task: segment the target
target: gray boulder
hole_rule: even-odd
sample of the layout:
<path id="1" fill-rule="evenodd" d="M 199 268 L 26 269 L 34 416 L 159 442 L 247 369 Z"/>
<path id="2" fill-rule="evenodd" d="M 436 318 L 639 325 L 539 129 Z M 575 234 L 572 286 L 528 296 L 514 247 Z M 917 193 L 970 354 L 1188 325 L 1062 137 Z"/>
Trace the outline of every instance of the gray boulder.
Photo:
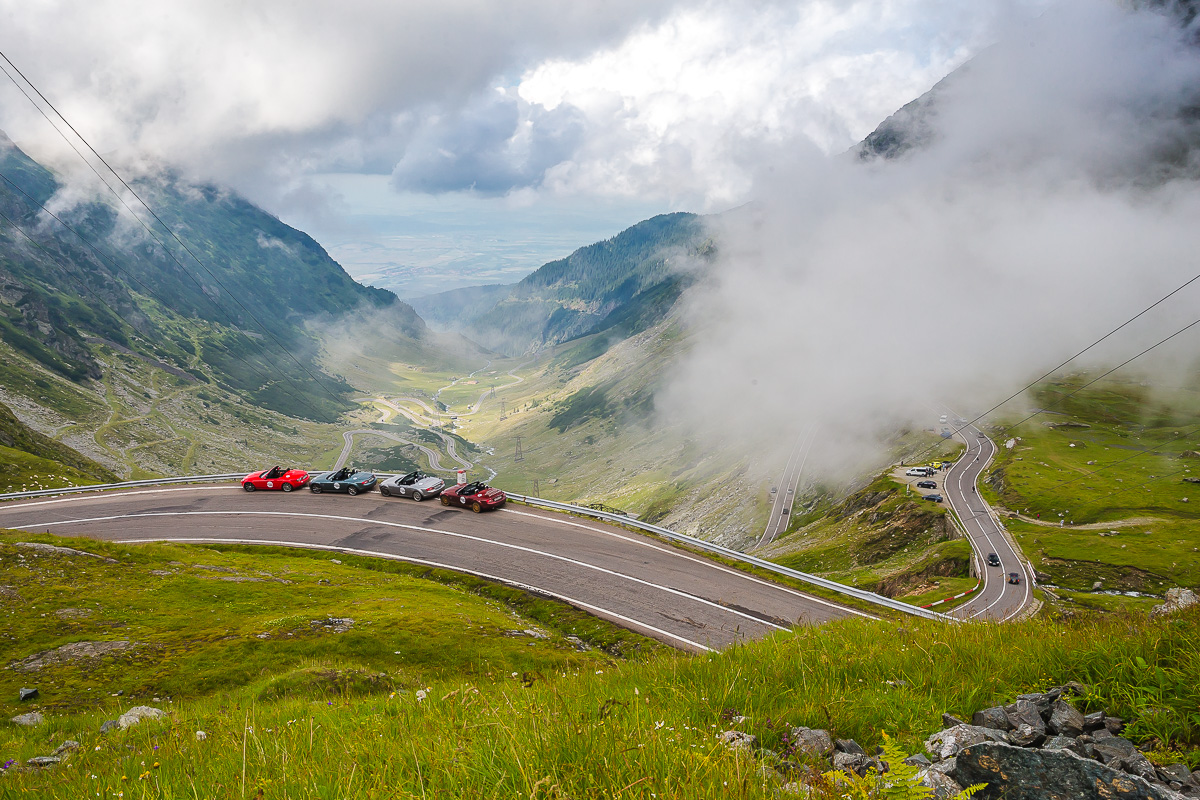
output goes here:
<path id="1" fill-rule="evenodd" d="M 1042 749 L 1051 750 L 1065 749 L 1070 750 L 1083 756 L 1082 747 L 1078 740 L 1070 737 L 1062 736 L 1053 736 L 1048 738 L 1042 745 Z"/>
<path id="2" fill-rule="evenodd" d="M 961 725 L 936 733 L 927 739 L 924 744 L 926 751 L 935 757 L 939 761 L 949 759 L 957 755 L 963 748 L 983 742 L 995 742 L 1008 743 L 1008 737 L 1005 732 L 989 728 L 969 725 Z"/>
<path id="3" fill-rule="evenodd" d="M 1166 602 L 1153 608 L 1150 613 L 1150 618 L 1153 619 L 1173 614 L 1194 606 L 1200 605 L 1200 598 L 1193 590 L 1185 588 L 1173 588 L 1167 590 L 1165 597 Z"/>
<path id="4" fill-rule="evenodd" d="M 138 724 L 145 719 L 161 719 L 166 717 L 166 713 L 160 709 L 154 707 L 144 706 L 136 706 L 131 708 L 119 717 L 117 721 L 117 726 L 121 729 L 126 729 Z"/>
<path id="5" fill-rule="evenodd" d="M 1036 729 L 1027 724 L 1022 723 L 1015 730 L 1008 733 L 1009 740 L 1012 744 L 1023 747 L 1035 747 L 1043 742 L 1046 738 L 1043 730 Z"/>
<path id="6" fill-rule="evenodd" d="M 1054 703 L 1050 712 L 1046 727 L 1053 734 L 1072 737 L 1079 736 L 1084 732 L 1085 722 L 1084 716 L 1068 703 L 1060 700 Z"/>
<path id="7" fill-rule="evenodd" d="M 932 763 L 925 755 L 917 753 L 909 756 L 904 759 L 904 763 L 912 766 L 916 766 L 920 768 L 930 767 Z"/>
<path id="8" fill-rule="evenodd" d="M 1045 723 L 1042 717 L 1038 705 L 1030 700 L 1019 699 L 1014 703 L 1004 707 L 1011 728 L 1015 730 L 1022 725 L 1026 725 L 1038 732 L 1044 734 L 1046 729 Z"/>
<path id="9" fill-rule="evenodd" d="M 20 688 L 19 693 L 19 701 L 23 702 L 29 700 L 37 698 L 39 695 L 39 689 L 35 687 L 33 688 Z"/>
<path id="10" fill-rule="evenodd" d="M 1191 779 L 1192 773 L 1186 765 L 1181 763 L 1157 768 L 1159 778 L 1164 781 L 1173 781 L 1182 783 L 1186 783 Z"/>
<path id="11" fill-rule="evenodd" d="M 1135 751 L 1133 753 L 1121 759 L 1120 764 L 1121 768 L 1131 774 L 1136 775 L 1150 781 L 1157 780 L 1157 773 L 1154 765 L 1150 762 L 1146 756 L 1139 752 Z"/>
<path id="12" fill-rule="evenodd" d="M 836 739 L 835 744 L 835 750 L 838 752 L 867 755 L 861 747 L 855 740 Z"/>
<path id="13" fill-rule="evenodd" d="M 972 717 L 972 726 L 988 728 L 1004 731 L 1011 730 L 1014 726 L 1009 722 L 1009 718 L 1003 707 L 994 707 L 975 712 Z"/>
<path id="14" fill-rule="evenodd" d="M 31 758 L 26 761 L 26 764 L 37 767 L 47 767 L 55 765 L 61 762 L 60 758 L 56 756 L 39 756 Z"/>
<path id="15" fill-rule="evenodd" d="M 24 714 L 18 715 L 11 718 L 12 722 L 18 725 L 28 727 L 33 727 L 44 723 L 44 718 L 42 714 L 38 712 L 31 712 Z"/>
<path id="16" fill-rule="evenodd" d="M 1091 733 L 1099 729 L 1104 727 L 1105 715 L 1103 711 L 1098 711 L 1084 716 L 1084 733 Z"/>
<path id="17" fill-rule="evenodd" d="M 1043 693 L 1032 693 L 1019 695 L 1017 699 L 1019 701 L 1024 700 L 1032 703 L 1037 707 L 1040 714 L 1045 718 L 1049 714 L 1053 703 L 1061 698 L 1062 692 L 1062 688 L 1054 688 L 1047 692 Z"/>
<path id="18" fill-rule="evenodd" d="M 1123 720 L 1121 718 L 1106 715 L 1104 722 L 1105 729 L 1114 736 L 1118 734 L 1123 730 L 1124 726 Z"/>
<path id="19" fill-rule="evenodd" d="M 962 792 L 963 787 L 952 778 L 936 770 L 928 769 L 920 772 L 920 781 L 921 785 L 931 789 L 934 800 L 952 800 Z"/>
<path id="20" fill-rule="evenodd" d="M 967 747 L 958 756 L 958 782 L 965 787 L 982 782 L 988 785 L 975 796 L 987 800 L 1044 800 L 1049 797 L 1064 800 L 1089 800 L 1093 798 L 1105 798 L 1109 800 L 1161 800 L 1169 796 L 1168 792 L 1152 785 L 1143 779 L 1081 757 L 1068 750 L 1030 750 L 1000 743 L 985 742 Z"/>
<path id="21" fill-rule="evenodd" d="M 107 720 L 101 724 L 100 731 L 101 734 L 105 734 L 115 729 L 119 728 L 118 722 L 115 720 Z"/>
<path id="22" fill-rule="evenodd" d="M 860 776 L 864 776 L 873 763 L 871 759 L 863 753 L 837 752 L 833 754 L 832 762 L 834 769 L 841 770 L 845 772 L 853 772 Z"/>
<path id="23" fill-rule="evenodd" d="M 828 731 L 821 729 L 812 729 L 804 727 L 796 727 L 791 732 L 791 741 L 795 750 L 799 754 L 804 754 L 809 756 L 820 757 L 828 756 L 834 750 L 834 743 Z"/>
<path id="24" fill-rule="evenodd" d="M 60 755 L 65 752 L 77 750 L 81 747 L 79 741 L 70 740 L 66 740 L 53 751 L 53 755 Z"/>
<path id="25" fill-rule="evenodd" d="M 1093 746 L 1095 757 L 1103 763 L 1119 765 L 1122 759 L 1132 755 L 1137 750 L 1131 741 L 1118 737 L 1110 737 L 1110 738 L 1095 742 Z"/>
<path id="26" fill-rule="evenodd" d="M 958 725 L 967 724 L 966 722 L 954 716 L 947 713 L 942 713 L 942 724 L 944 729 Z"/>

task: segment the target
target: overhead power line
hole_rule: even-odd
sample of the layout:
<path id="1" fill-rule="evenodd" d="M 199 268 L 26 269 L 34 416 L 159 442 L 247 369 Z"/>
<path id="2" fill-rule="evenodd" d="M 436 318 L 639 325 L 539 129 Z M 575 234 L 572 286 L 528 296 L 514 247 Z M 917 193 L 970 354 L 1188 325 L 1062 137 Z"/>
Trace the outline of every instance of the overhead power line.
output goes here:
<path id="1" fill-rule="evenodd" d="M 215 275 L 102 156 L 11 60 L 4 52 L 0 50 L 0 56 L 83 144 L 158 223 L 209 276 L 290 360 L 336 402 L 341 404 L 342 398 L 333 391 L 299 360 L 252 311 L 245 306 L 235 293 L 230 292 Z M 160 246 L 164 252 L 197 286 L 204 293 L 203 286 L 137 213 L 133 211 L 118 191 L 109 183 L 15 78 L 5 69 L 5 74 L 64 140 L 80 157 L 108 189 Z M 286 381 L 295 385 L 294 381 L 284 372 L 280 372 Z M 226 311 L 226 315 L 234 329 L 238 327 Z"/>

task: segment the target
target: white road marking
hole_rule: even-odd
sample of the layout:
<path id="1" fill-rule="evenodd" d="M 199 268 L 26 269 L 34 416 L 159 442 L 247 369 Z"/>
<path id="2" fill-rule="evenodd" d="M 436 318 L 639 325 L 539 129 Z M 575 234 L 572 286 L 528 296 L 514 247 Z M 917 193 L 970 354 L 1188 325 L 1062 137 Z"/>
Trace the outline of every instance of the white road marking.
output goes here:
<path id="1" fill-rule="evenodd" d="M 498 577 L 485 573 L 432 561 L 373 551 L 319 544 L 282 541 L 271 541 L 269 544 L 301 548 L 325 550 L 342 553 L 349 553 L 413 563 L 472 575 L 548 596 L 600 615 L 607 615 L 633 626 L 682 642 L 701 651 L 712 652 L 711 648 L 677 635 L 606 609 L 539 587 Z M 264 540 L 228 538 L 173 538 L 123 539 L 114 541 L 121 544 L 150 543 L 163 541 L 244 544 L 264 544 Z"/>
<path id="2" fill-rule="evenodd" d="M 519 511 L 509 508 L 503 508 L 500 512 L 532 517 L 557 524 L 580 528 L 675 556 L 760 585 L 779 590 L 799 598 L 826 606 L 841 611 L 878 621 L 880 618 L 865 612 L 828 601 L 798 591 L 786 586 L 762 579 L 745 572 L 727 567 L 716 562 L 686 554 L 672 548 L 667 548 L 646 539 L 627 536 L 608 530 L 595 527 L 565 518 Z"/>
<path id="3" fill-rule="evenodd" d="M 271 511 L 174 511 L 170 512 L 144 512 L 50 522 L 43 522 L 25 527 L 33 529 L 75 524 L 113 521 L 123 519 L 186 516 L 259 516 L 292 517 L 335 520 L 392 527 L 468 540 L 532 554 L 563 562 L 666 592 L 778 630 L 789 629 L 761 618 L 682 591 L 567 557 L 523 546 L 450 531 L 445 531 L 401 523 L 337 515 Z M 265 539 L 261 543 L 272 543 Z"/>

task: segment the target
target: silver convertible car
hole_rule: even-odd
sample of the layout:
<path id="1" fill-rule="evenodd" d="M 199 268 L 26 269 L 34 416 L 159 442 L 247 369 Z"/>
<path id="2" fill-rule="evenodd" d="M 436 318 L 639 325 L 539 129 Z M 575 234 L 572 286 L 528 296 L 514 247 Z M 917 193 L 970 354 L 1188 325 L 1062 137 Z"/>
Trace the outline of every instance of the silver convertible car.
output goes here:
<path id="1" fill-rule="evenodd" d="M 445 481 L 438 477 L 429 475 L 419 471 L 415 471 L 404 475 L 395 476 L 380 483 L 379 490 L 382 495 L 389 496 L 410 497 L 418 501 L 437 496 L 441 493 L 445 486 Z"/>

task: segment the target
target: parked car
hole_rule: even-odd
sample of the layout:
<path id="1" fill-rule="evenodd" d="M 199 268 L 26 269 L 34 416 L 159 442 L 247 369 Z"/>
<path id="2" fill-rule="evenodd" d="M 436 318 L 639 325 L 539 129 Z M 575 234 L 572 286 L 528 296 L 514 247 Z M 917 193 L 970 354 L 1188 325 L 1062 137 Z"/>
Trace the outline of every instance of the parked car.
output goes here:
<path id="1" fill-rule="evenodd" d="M 310 489 L 313 493 L 332 492 L 345 493 L 353 496 L 363 492 L 367 492 L 374 488 L 379 479 L 373 472 L 360 471 L 350 467 L 345 467 L 336 471 L 321 473 L 313 477 L 310 483 Z"/>
<path id="2" fill-rule="evenodd" d="M 923 480 L 916 483 L 917 488 L 930 489 L 936 489 L 937 487 L 936 482 L 929 480 Z"/>
<path id="3" fill-rule="evenodd" d="M 939 494 L 933 493 L 935 494 L 928 494 L 923 496 L 924 500 L 941 503 L 943 500 L 943 496 Z"/>
<path id="4" fill-rule="evenodd" d="M 463 484 L 457 484 L 443 490 L 440 496 L 443 506 L 457 505 L 470 508 L 474 513 L 479 513 L 485 510 L 503 507 L 507 498 L 503 491 L 487 485 L 481 481 Z"/>
<path id="5" fill-rule="evenodd" d="M 389 496 L 410 497 L 418 502 L 439 495 L 445 487 L 445 480 L 419 471 L 415 471 L 402 475 L 395 476 L 380 483 L 378 488 L 382 496 Z"/>
<path id="6" fill-rule="evenodd" d="M 928 477 L 934 474 L 934 470 L 930 467 L 920 466 L 922 467 L 914 467 L 907 470 L 906 474 L 907 476 Z"/>
<path id="7" fill-rule="evenodd" d="M 250 492 L 257 490 L 281 490 L 285 492 L 289 492 L 307 485 L 310 480 L 309 474 L 303 470 L 275 466 L 271 468 L 251 473 L 242 479 L 242 486 L 245 491 Z"/>
<path id="8" fill-rule="evenodd" d="M 1000 566 L 1001 562 L 998 555 L 994 552 L 988 554 L 987 559 L 989 566 Z"/>
<path id="9" fill-rule="evenodd" d="M 1019 573 L 1015 572 L 1010 572 L 1008 575 L 1007 583 L 1012 584 L 1021 584 L 1021 577 Z"/>

